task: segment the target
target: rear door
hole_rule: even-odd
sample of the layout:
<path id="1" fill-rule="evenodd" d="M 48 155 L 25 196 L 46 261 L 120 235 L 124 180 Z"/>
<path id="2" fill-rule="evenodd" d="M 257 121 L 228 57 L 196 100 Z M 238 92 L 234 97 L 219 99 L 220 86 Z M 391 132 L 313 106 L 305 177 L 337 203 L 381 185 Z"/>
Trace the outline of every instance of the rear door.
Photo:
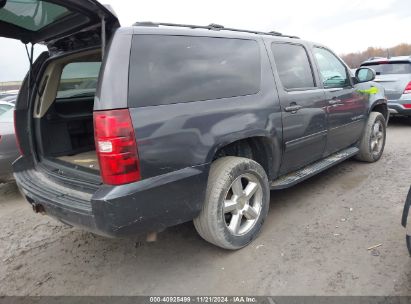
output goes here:
<path id="1" fill-rule="evenodd" d="M 106 7 L 94 0 L 27 0 L 0 0 L 0 36 L 20 40 L 24 43 L 35 43 L 44 42 L 47 44 L 52 41 L 64 37 L 70 36 L 82 30 L 97 27 L 104 23 L 107 30 L 120 26 L 117 17 Z"/>
<path id="2" fill-rule="evenodd" d="M 327 101 L 326 109 L 328 116 L 328 133 L 326 155 L 331 154 L 340 150 L 348 147 L 358 141 L 362 133 L 367 113 L 368 97 L 356 91 L 356 87 L 352 84 L 350 74 L 344 63 L 334 54 L 329 50 L 323 47 L 314 47 L 313 51 L 323 86 L 325 90 Z"/>
<path id="3" fill-rule="evenodd" d="M 315 75 L 312 63 L 312 59 L 303 44 L 273 42 L 271 47 L 277 72 L 275 74 L 280 100 L 282 110 L 283 132 L 283 156 L 280 174 L 284 174 L 298 169 L 321 158 L 325 149 L 327 134 L 327 116 L 325 111 L 326 103 L 324 92 L 318 85 L 318 79 Z"/>

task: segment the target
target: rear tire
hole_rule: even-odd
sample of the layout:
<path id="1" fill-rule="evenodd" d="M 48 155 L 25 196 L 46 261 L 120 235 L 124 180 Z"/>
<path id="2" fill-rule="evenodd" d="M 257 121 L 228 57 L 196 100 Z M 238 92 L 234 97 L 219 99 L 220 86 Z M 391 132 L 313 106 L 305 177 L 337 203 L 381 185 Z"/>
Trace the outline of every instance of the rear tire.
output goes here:
<path id="1" fill-rule="evenodd" d="M 359 146 L 360 152 L 355 158 L 358 160 L 371 163 L 378 161 L 381 157 L 383 153 L 385 147 L 386 139 L 386 122 L 385 118 L 381 113 L 375 112 L 371 112 L 365 128 L 364 133 Z"/>
<path id="2" fill-rule="evenodd" d="M 269 210 L 270 192 L 267 175 L 262 167 L 257 163 L 251 159 L 236 157 L 223 157 L 212 163 L 209 176 L 205 202 L 202 210 L 198 218 L 194 219 L 194 224 L 196 229 L 202 238 L 211 243 L 222 248 L 233 250 L 239 249 L 247 245 L 256 238 L 260 231 Z"/>

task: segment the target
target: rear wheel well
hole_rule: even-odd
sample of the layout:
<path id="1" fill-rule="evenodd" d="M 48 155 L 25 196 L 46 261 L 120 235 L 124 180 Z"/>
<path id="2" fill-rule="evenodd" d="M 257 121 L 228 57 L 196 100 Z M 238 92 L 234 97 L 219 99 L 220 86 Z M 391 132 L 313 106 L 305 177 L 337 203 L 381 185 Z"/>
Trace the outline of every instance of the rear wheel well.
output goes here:
<path id="1" fill-rule="evenodd" d="M 373 112 L 377 112 L 381 113 L 384 117 L 387 122 L 388 118 L 388 113 L 389 113 L 387 104 L 377 104 L 379 105 L 375 105 L 371 110 Z"/>
<path id="2" fill-rule="evenodd" d="M 253 137 L 236 141 L 218 149 L 214 156 L 213 161 L 226 156 L 234 156 L 248 158 L 253 160 L 260 164 L 264 169 L 269 179 L 273 176 L 273 170 L 272 166 L 273 162 L 273 155 L 269 138 L 263 137 Z"/>

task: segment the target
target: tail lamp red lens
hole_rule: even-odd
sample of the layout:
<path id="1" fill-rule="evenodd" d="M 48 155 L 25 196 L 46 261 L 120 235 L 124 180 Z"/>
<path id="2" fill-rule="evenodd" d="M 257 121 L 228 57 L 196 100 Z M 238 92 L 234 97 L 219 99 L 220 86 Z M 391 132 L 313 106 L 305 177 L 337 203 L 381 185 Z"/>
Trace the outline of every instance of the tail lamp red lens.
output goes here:
<path id="1" fill-rule="evenodd" d="M 409 82 L 404 91 L 404 94 L 411 94 L 411 82 Z"/>
<path id="2" fill-rule="evenodd" d="M 120 185 L 135 182 L 141 180 L 139 160 L 134 130 L 128 108 L 123 110 L 99 111 L 94 112 L 94 126 L 96 149 L 99 160 L 102 179 L 105 184 L 114 185 Z"/>

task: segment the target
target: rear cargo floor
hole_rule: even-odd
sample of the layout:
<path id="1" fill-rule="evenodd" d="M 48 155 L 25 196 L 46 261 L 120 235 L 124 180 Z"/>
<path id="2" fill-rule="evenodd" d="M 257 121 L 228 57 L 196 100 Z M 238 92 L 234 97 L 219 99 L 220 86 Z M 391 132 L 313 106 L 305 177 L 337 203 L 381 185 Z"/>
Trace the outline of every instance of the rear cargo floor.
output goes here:
<path id="1" fill-rule="evenodd" d="M 99 165 L 97 156 L 96 151 L 90 151 L 71 156 L 67 156 L 57 157 L 59 160 L 87 168 L 97 170 L 99 170 Z"/>

